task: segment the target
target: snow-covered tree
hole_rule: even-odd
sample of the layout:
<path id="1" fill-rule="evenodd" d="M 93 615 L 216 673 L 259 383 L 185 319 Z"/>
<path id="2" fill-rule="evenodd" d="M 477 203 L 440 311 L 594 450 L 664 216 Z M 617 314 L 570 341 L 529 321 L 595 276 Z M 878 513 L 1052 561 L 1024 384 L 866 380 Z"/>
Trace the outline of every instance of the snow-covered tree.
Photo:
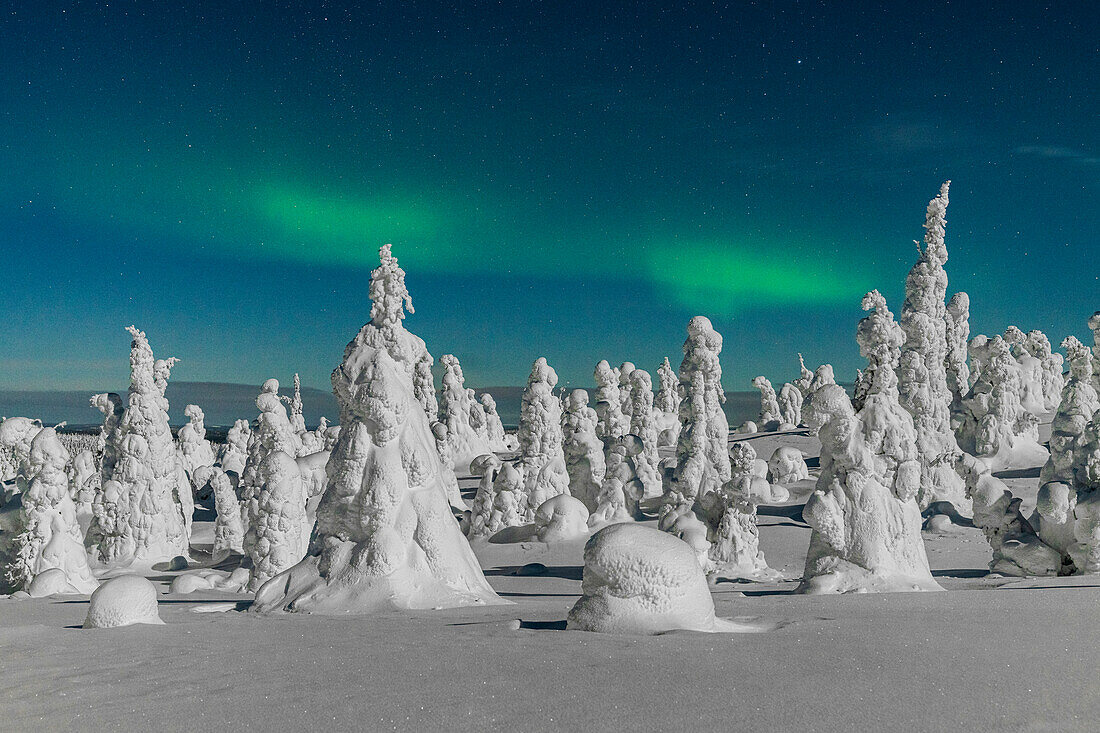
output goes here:
<path id="1" fill-rule="evenodd" d="M 596 435 L 597 415 L 588 404 L 588 393 L 582 389 L 575 389 L 567 396 L 562 421 L 563 444 L 570 494 L 583 502 L 590 512 L 596 510 L 600 486 L 604 478 L 605 468 L 604 445 Z"/>
<path id="2" fill-rule="evenodd" d="M 969 315 L 969 296 L 964 292 L 958 292 L 953 295 L 946 305 L 945 316 L 945 331 L 947 343 L 945 358 L 945 365 L 948 387 L 952 394 L 953 405 L 957 406 L 966 395 L 970 388 L 967 344 L 970 336 Z"/>
<path id="3" fill-rule="evenodd" d="M 964 483 L 953 467 L 960 452 L 951 425 L 951 392 L 948 386 L 945 362 L 947 349 L 945 298 L 948 278 L 944 266 L 949 256 L 944 242 L 949 181 L 942 185 L 938 196 L 929 202 L 924 227 L 926 231 L 918 259 L 910 271 L 906 283 L 906 295 L 899 322 L 906 336 L 897 370 L 901 405 L 913 416 L 917 437 L 917 448 L 921 471 L 921 485 L 918 497 L 919 506 L 925 507 L 936 501 L 947 501 L 959 507 L 968 508 Z"/>
<path id="4" fill-rule="evenodd" d="M 761 397 L 761 407 L 759 419 L 760 430 L 775 430 L 782 421 L 782 417 L 776 393 L 770 381 L 762 375 L 755 377 L 752 381 L 752 385 L 760 391 Z"/>
<path id="5" fill-rule="evenodd" d="M 202 466 L 213 466 L 216 459 L 212 445 L 206 438 L 204 419 L 204 414 L 200 407 L 189 403 L 185 408 L 184 414 L 189 418 L 189 422 L 180 428 L 177 437 L 182 463 L 189 476 L 194 476 L 196 469 Z"/>
<path id="6" fill-rule="evenodd" d="M 524 479 L 525 501 L 520 508 L 526 521 L 532 521 L 539 504 L 555 495 L 568 492 L 568 477 L 565 464 L 561 423 L 561 403 L 553 391 L 558 381 L 557 374 L 541 356 L 534 363 L 522 396 L 520 420 L 518 434 L 520 457 L 517 466 Z"/>
<path id="7" fill-rule="evenodd" d="M 155 360 L 145 333 L 130 325 L 127 329 L 133 337 L 130 356 L 131 378 L 126 408 L 109 436 L 102 463 L 102 490 L 93 505 L 93 515 L 87 542 L 96 560 L 108 566 L 121 566 L 137 562 L 148 565 L 188 553 L 189 508 L 193 511 L 190 486 L 182 472 L 169 425 L 168 402 L 164 396 L 168 373 L 174 360 Z"/>
<path id="8" fill-rule="evenodd" d="M 597 427 L 597 435 L 602 440 L 621 437 L 628 430 L 628 423 L 623 419 L 622 400 L 618 369 L 613 369 L 606 360 L 601 360 L 597 365 L 594 372 L 594 377 L 597 388 L 594 395 L 595 403 L 595 410 L 599 419 Z"/>
<path id="9" fill-rule="evenodd" d="M 463 373 L 458 359 L 450 354 L 445 354 L 439 359 L 444 368 L 442 379 L 443 386 L 440 415 L 439 419 L 446 425 L 447 435 L 455 464 L 466 468 L 471 460 L 492 450 L 487 441 L 476 433 L 471 423 L 472 400 L 465 387 Z"/>

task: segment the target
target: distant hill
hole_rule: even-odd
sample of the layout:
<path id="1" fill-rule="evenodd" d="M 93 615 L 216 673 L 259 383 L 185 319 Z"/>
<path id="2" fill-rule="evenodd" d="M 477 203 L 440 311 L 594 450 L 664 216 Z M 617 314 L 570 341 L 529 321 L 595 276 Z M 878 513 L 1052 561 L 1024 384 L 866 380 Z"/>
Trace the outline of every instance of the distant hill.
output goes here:
<path id="1" fill-rule="evenodd" d="M 186 422 L 183 412 L 186 404 L 197 404 L 204 410 L 207 427 L 229 426 L 240 417 L 251 420 L 259 413 L 254 403 L 260 386 L 229 383 L 170 381 L 167 392 L 170 408 L 170 421 L 175 427 Z M 125 395 L 125 387 L 112 389 L 94 389 L 75 391 L 24 391 L 0 390 L 0 416 L 23 416 L 37 418 L 50 425 L 65 421 L 72 427 L 99 424 L 102 419 L 100 413 L 89 405 L 89 397 L 96 392 L 115 391 Z M 304 386 L 301 391 L 307 425 L 314 426 L 323 414 L 332 424 L 338 421 L 339 411 L 334 397 L 330 392 Z M 503 424 L 507 427 L 515 427 L 518 423 L 523 387 L 474 387 L 477 394 L 488 392 L 494 396 Z M 759 392 L 728 392 L 724 408 L 731 425 L 736 426 L 749 419 L 755 419 L 759 411 L 760 401 Z M 280 393 L 289 394 L 285 384 Z"/>

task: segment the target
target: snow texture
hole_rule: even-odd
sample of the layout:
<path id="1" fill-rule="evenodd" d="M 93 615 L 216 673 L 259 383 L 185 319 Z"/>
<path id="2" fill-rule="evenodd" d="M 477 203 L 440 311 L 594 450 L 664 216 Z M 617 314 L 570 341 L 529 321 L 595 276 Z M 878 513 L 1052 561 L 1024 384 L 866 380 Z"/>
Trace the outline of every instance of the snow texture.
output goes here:
<path id="1" fill-rule="evenodd" d="M 969 510 L 964 483 L 953 467 L 960 452 L 951 425 L 950 409 L 952 397 L 947 381 L 946 291 L 948 279 L 944 266 L 949 256 L 944 242 L 949 183 L 941 185 L 939 195 L 930 201 L 926 215 L 923 247 L 918 246 L 919 258 L 908 274 L 900 324 L 906 336 L 897 370 L 901 405 L 912 415 L 917 437 L 917 449 L 921 475 L 918 503 L 922 509 L 937 501 L 947 501 L 961 509 Z"/>
<path id="2" fill-rule="evenodd" d="M 536 511 L 534 522 L 536 529 L 536 536 L 540 542 L 551 544 L 575 540 L 588 535 L 588 526 L 589 512 L 585 505 L 577 499 L 567 494 L 561 494 L 545 501 Z"/>

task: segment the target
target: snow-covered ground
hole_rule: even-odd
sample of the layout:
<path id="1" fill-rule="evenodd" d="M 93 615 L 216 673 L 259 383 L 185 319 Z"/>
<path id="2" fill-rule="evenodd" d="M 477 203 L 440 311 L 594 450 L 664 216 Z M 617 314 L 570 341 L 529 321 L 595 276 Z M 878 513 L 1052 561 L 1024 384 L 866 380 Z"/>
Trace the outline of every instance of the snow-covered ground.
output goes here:
<path id="1" fill-rule="evenodd" d="M 1100 708 L 1093 663 L 1100 651 L 1100 637 L 1090 633 L 1100 601 L 1100 577 L 1073 577 L 1024 580 L 986 576 L 990 547 L 974 527 L 923 533 L 934 577 L 948 592 L 819 596 L 794 595 L 811 533 L 800 514 L 812 481 L 797 485 L 788 504 L 759 508 L 761 550 L 786 580 L 766 583 L 718 582 L 711 588 L 718 617 L 768 622 L 778 627 L 760 634 L 673 633 L 635 638 L 564 630 L 567 612 L 580 595 L 583 542 L 550 548 L 537 542 L 473 544 L 493 590 L 515 605 L 341 617 L 243 614 L 250 597 L 206 590 L 187 595 L 166 594 L 175 572 L 153 572 L 165 625 L 83 631 L 88 598 L 0 600 L 0 716 L 4 730 L 536 730 L 797 730 L 802 731 L 1093 730 Z M 761 457 L 779 445 L 794 445 L 806 454 L 816 475 L 817 439 L 799 434 L 746 435 Z M 1035 501 L 1038 467 L 1010 473 L 1006 481 L 1028 511 Z M 196 516 L 193 548 L 212 542 L 213 523 Z M 460 484 L 470 500 L 477 481 L 467 476 Z"/>

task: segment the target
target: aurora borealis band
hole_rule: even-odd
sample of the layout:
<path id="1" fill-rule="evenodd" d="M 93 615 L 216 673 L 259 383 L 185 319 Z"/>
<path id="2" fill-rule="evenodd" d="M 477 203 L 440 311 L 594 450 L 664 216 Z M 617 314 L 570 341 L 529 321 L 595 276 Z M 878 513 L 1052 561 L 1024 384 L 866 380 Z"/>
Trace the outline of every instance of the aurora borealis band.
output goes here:
<path id="1" fill-rule="evenodd" d="M 862 293 L 877 286 L 897 313 L 927 203 L 944 179 L 953 179 L 948 217 L 949 291 L 968 291 L 974 332 L 1042 328 L 1055 344 L 1068 334 L 1086 335 L 1085 319 L 1100 306 L 1095 240 L 1098 229 L 1098 20 L 1088 4 L 997 4 L 733 3 L 686 9 L 629 8 L 593 3 L 369 3 L 25 3 L 11 4 L 1 19 L 0 256 L 5 263 L 6 316 L 0 324 L 0 389 L 93 388 L 124 385 L 129 323 L 146 330 L 158 355 L 179 355 L 178 379 L 256 383 L 300 371 L 306 384 L 323 387 L 345 344 L 368 317 L 367 278 L 381 244 L 392 241 L 417 307 L 407 323 L 436 355 L 455 353 L 472 385 L 522 384 L 534 358 L 545 355 L 566 382 L 585 386 L 599 358 L 654 369 L 665 354 L 677 361 L 687 319 L 707 314 L 725 337 L 726 388 L 743 390 L 757 373 L 780 383 L 797 375 L 797 350 L 812 364 L 830 360 L 846 382 L 861 363 L 854 337 Z"/>

